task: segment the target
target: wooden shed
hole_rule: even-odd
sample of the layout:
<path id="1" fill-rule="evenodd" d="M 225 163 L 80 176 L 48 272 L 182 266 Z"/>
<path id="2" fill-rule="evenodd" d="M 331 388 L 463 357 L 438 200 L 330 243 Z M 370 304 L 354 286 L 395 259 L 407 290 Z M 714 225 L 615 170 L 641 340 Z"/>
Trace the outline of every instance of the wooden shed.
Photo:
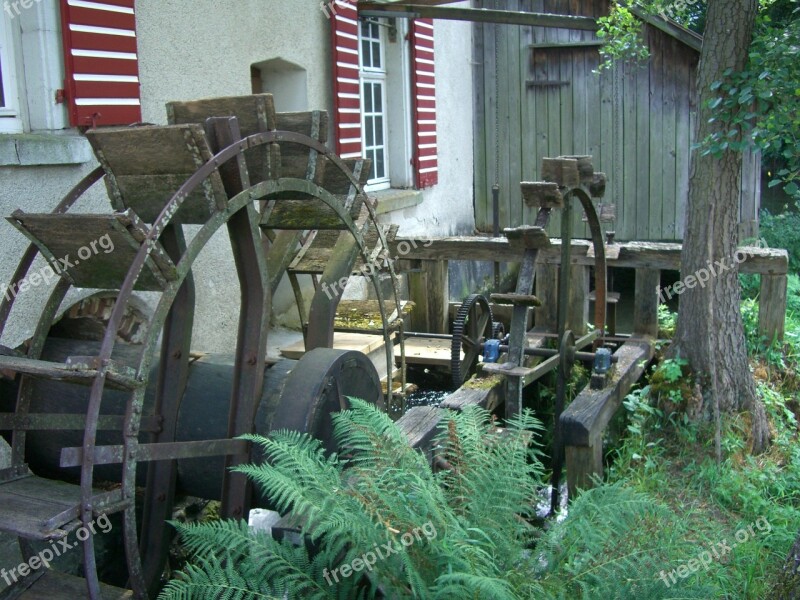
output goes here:
<path id="1" fill-rule="evenodd" d="M 500 228 L 532 222 L 534 214 L 521 203 L 519 181 L 538 180 L 541 158 L 573 154 L 593 154 L 595 167 L 607 174 L 609 186 L 604 202 L 615 205 L 616 221 L 607 227 L 616 231 L 618 240 L 682 240 L 688 191 L 690 153 L 697 109 L 696 73 L 702 37 L 666 19 L 637 13 L 645 21 L 644 38 L 651 56 L 644 64 L 618 65 L 598 75 L 600 41 L 594 32 L 554 28 L 475 23 L 476 106 L 475 111 L 475 207 L 477 228 L 483 232 L 492 232 L 492 185 L 500 183 Z M 476 7 L 594 17 L 606 16 L 611 4 L 605 0 L 475 0 Z M 760 154 L 745 154 L 740 204 L 743 238 L 756 235 L 760 198 Z M 576 235 L 589 235 L 576 216 Z M 556 233 L 560 225 L 555 218 L 551 230 Z"/>

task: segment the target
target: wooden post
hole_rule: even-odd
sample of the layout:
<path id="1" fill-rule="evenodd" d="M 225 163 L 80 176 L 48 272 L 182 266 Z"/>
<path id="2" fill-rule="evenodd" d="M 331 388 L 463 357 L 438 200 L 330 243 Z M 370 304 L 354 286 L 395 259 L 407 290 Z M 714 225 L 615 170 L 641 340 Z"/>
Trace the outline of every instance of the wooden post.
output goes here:
<path id="1" fill-rule="evenodd" d="M 566 467 L 568 475 L 569 496 L 571 500 L 576 497 L 575 492 L 579 489 L 587 489 L 593 486 L 592 477 L 603 475 L 603 446 L 602 442 L 606 428 L 631 388 L 641 376 L 654 356 L 654 345 L 648 340 L 630 340 L 618 349 L 615 354 L 618 358 L 611 382 L 603 389 L 595 390 L 590 387 L 585 388 L 566 409 L 561 417 L 561 421 L 566 457 Z"/>
<path id="2" fill-rule="evenodd" d="M 416 304 L 412 316 L 411 328 L 416 331 L 424 333 L 449 333 L 449 261 L 422 260 L 420 272 L 409 272 L 409 280 L 410 300 Z"/>
<path id="3" fill-rule="evenodd" d="M 634 336 L 648 336 L 654 338 L 658 338 L 658 317 L 660 274 L 660 270 L 644 269 L 636 269 L 634 320 Z"/>
<path id="4" fill-rule="evenodd" d="M 542 306 L 536 309 L 535 314 L 535 324 L 537 329 L 553 332 L 557 332 L 558 320 L 558 269 L 557 265 L 540 262 L 537 266 L 536 287 L 536 295 L 542 302 Z"/>
<path id="5" fill-rule="evenodd" d="M 568 491 L 568 496 L 571 500 L 577 498 L 579 490 L 587 490 L 594 487 L 594 477 L 602 479 L 604 475 L 603 454 L 603 448 L 602 439 L 594 439 L 589 446 L 566 446 L 565 451 Z"/>
<path id="6" fill-rule="evenodd" d="M 788 279 L 786 275 L 762 274 L 759 301 L 759 333 L 770 342 L 775 339 L 782 340 L 785 332 L 785 317 L 787 306 L 787 293 Z"/>
<path id="7" fill-rule="evenodd" d="M 570 290 L 568 302 L 568 309 L 566 321 L 567 329 L 571 330 L 576 336 L 583 336 L 587 331 L 587 323 L 589 319 L 589 301 L 590 273 L 588 267 L 579 265 L 572 265 L 570 268 Z"/>

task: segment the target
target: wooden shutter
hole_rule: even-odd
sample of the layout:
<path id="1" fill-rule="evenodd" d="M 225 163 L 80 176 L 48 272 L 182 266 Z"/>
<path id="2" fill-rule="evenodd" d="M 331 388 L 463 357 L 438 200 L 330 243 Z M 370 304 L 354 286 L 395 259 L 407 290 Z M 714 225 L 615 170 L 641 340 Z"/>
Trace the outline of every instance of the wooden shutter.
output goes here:
<path id="1" fill-rule="evenodd" d="M 141 121 L 141 108 L 134 0 L 61 0 L 63 37 L 65 53 L 67 99 L 71 125 L 84 127 L 118 125 L 126 125 Z"/>
<path id="2" fill-rule="evenodd" d="M 412 92 L 414 112 L 413 116 L 414 148 L 414 166 L 416 174 L 417 188 L 422 189 L 436 185 L 438 181 L 438 162 L 436 112 L 436 96 L 434 58 L 434 28 L 432 19 L 417 19 L 412 21 L 411 30 L 412 58 Z"/>
<path id="3" fill-rule="evenodd" d="M 359 67 L 359 25 L 356 4 L 343 0 L 334 0 L 331 17 L 332 31 L 333 56 L 334 98 L 336 136 L 336 152 L 343 158 L 358 158 L 362 156 L 362 136 Z"/>

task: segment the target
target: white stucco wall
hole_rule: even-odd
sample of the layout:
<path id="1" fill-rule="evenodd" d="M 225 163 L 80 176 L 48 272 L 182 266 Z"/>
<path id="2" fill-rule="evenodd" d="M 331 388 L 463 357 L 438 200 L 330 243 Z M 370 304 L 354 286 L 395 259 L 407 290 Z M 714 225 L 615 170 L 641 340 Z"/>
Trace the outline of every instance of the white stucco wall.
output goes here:
<path id="1" fill-rule="evenodd" d="M 309 108 L 332 109 L 329 23 L 317 0 L 137 0 L 137 22 L 143 119 L 157 124 L 166 124 L 165 102 L 251 93 L 250 64 L 278 58 L 306 68 Z M 436 22 L 436 54 L 440 185 L 425 191 L 423 204 L 383 217 L 401 225 L 401 234 L 420 235 L 469 234 L 474 228 L 472 172 L 472 29 L 468 23 Z M 213 352 L 231 352 L 235 346 L 239 293 L 226 233 L 221 231 L 205 249 L 196 266 L 197 304 L 193 348 Z M 94 164 L 88 163 L 76 166 L 48 167 L 0 167 L 0 215 L 5 216 L 20 208 L 27 212 L 47 212 Z M 12 319 L 0 343 L 15 346 L 30 336 L 35 319 L 47 295 L 43 288 L 21 295 Z M 26 245 L 24 238 L 4 221 L 0 223 L 0 285 L 8 282 Z M 79 208 L 85 212 L 107 212 L 109 208 L 101 188 Z M 280 311 L 292 300 L 284 293 L 276 302 Z"/>

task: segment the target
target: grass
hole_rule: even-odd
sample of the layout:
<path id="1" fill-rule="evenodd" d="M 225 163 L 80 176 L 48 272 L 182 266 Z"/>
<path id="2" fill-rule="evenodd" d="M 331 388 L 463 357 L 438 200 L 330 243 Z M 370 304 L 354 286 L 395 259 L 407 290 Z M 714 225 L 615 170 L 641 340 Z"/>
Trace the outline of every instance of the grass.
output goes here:
<path id="1" fill-rule="evenodd" d="M 798 366 L 800 354 L 800 312 L 788 314 L 785 343 L 770 343 L 757 337 L 757 303 L 751 298 L 743 301 L 743 313 L 754 374 L 758 382 L 758 393 L 766 406 L 773 441 L 769 452 L 761 456 L 751 456 L 748 451 L 749 424 L 747 415 L 724 415 L 722 425 L 723 461 L 717 465 L 714 449 L 714 423 L 690 419 L 692 381 L 677 361 L 662 361 L 651 375 L 648 385 L 630 394 L 624 404 L 626 411 L 625 432 L 619 444 L 610 453 L 609 481 L 622 483 L 649 495 L 686 522 L 686 540 L 698 550 L 682 557 L 671 555 L 671 564 L 686 562 L 713 546 L 728 544 L 732 549 L 688 577 L 685 581 L 709 586 L 716 591 L 709 598 L 761 600 L 780 597 L 782 566 L 800 527 L 800 448 L 798 422 L 800 416 Z M 661 316 L 662 329 L 669 329 L 673 318 L 664 312 Z"/>

